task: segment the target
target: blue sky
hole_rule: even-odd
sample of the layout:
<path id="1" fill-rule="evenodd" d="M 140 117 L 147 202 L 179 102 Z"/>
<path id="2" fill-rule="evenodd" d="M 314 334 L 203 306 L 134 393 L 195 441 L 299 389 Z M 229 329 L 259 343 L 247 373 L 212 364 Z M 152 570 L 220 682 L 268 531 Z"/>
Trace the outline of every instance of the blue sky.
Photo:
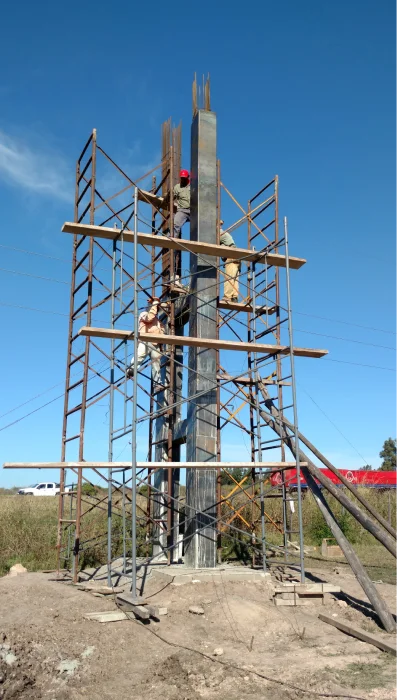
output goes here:
<path id="1" fill-rule="evenodd" d="M 0 429 L 50 400 L 50 405 L 0 432 L 0 461 L 59 460 L 62 416 L 62 392 L 65 366 L 71 238 L 59 232 L 63 221 L 72 219 L 75 158 L 94 126 L 101 144 L 132 176 L 139 176 L 160 160 L 160 123 L 169 117 L 183 124 L 184 165 L 188 168 L 192 76 L 211 73 L 212 108 L 218 115 L 218 148 L 224 182 L 242 203 L 276 172 L 280 178 L 280 215 L 288 215 L 291 253 L 308 259 L 307 265 L 292 277 L 295 344 L 329 348 L 328 359 L 296 361 L 300 428 L 338 467 L 378 466 L 383 439 L 395 435 L 395 375 L 394 370 L 395 324 L 395 6 L 392 0 L 326 3 L 315 0 L 248 3 L 248 11 L 232 10 L 230 4 L 202 2 L 197 10 L 191 5 L 168 8 L 155 0 L 148 9 L 125 2 L 51 4 L 40 1 L 7 6 L 3 13 L 0 47 L 0 182 L 1 232 L 0 309 L 4 337 L 0 349 Z M 34 481 L 36 474 L 0 473 L 1 485 Z M 105 426 L 105 407 L 97 425 Z"/>

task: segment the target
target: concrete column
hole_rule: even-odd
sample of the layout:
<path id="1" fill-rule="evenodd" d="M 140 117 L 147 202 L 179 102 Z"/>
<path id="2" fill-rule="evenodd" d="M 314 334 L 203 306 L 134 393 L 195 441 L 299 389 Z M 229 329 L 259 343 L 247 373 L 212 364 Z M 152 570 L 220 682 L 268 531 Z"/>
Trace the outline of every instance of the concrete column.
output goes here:
<path id="1" fill-rule="evenodd" d="M 216 244 L 217 189 L 216 174 L 216 114 L 200 109 L 193 120 L 191 134 L 191 211 L 190 234 L 191 240 Z M 186 455 L 188 461 L 216 461 L 217 448 L 216 381 L 216 351 L 202 348 L 189 348 L 188 396 L 192 398 L 188 402 Z M 216 567 L 216 530 L 212 519 L 216 517 L 216 488 L 217 470 L 199 470 L 187 469 L 186 484 L 186 494 L 185 565 L 195 568 Z M 215 259 L 191 254 L 190 258 L 191 284 L 189 336 L 215 339 L 217 314 L 216 303 L 216 270 L 213 266 Z M 194 399 L 195 393 L 205 391 L 203 395 Z M 198 515 L 193 509 L 201 511 Z"/>

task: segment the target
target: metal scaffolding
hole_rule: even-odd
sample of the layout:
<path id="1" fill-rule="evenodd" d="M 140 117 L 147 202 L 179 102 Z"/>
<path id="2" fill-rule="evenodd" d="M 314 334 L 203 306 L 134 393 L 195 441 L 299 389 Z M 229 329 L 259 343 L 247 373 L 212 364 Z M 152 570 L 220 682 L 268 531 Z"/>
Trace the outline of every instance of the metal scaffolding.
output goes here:
<path id="1" fill-rule="evenodd" d="M 131 354 L 136 357 L 138 336 L 135 332 L 133 341 L 79 336 L 80 327 L 98 325 L 95 312 L 108 310 L 107 329 L 138 328 L 138 316 L 149 296 L 159 296 L 163 304 L 162 316 L 169 334 L 183 336 L 189 316 L 191 275 L 181 266 L 187 252 L 181 239 L 178 251 L 139 245 L 138 230 L 173 237 L 173 185 L 177 182 L 181 161 L 181 128 L 172 129 L 170 119 L 162 126 L 162 162 L 140 180 L 144 182 L 151 176 L 150 194 L 129 177 L 98 144 L 94 130 L 77 161 L 74 223 L 118 228 L 110 244 L 94 236 L 74 233 L 68 352 L 61 462 L 85 462 L 84 437 L 96 435 L 87 410 L 108 396 L 108 469 L 95 468 L 93 473 L 107 484 L 107 494 L 94 496 L 82 485 L 93 482 L 92 470 L 70 466 L 77 476 L 77 486 L 71 495 L 65 491 L 65 469 L 61 468 L 58 537 L 59 566 L 70 567 L 76 580 L 80 557 L 89 562 L 88 552 L 103 544 L 103 538 L 84 538 L 84 525 L 94 509 L 101 508 L 107 512 L 107 557 L 110 582 L 113 559 L 123 556 L 125 572 L 132 567 L 133 590 L 136 586 L 136 558 L 137 528 L 145 531 L 144 546 L 140 543 L 139 554 L 169 563 L 181 561 L 183 555 L 185 503 L 181 490 L 181 468 L 167 465 L 181 462 L 182 445 L 186 442 L 186 374 L 188 370 L 183 344 L 167 346 L 162 353 L 161 388 L 155 393 L 147 361 L 130 382 L 125 377 Z M 239 280 L 241 301 L 219 302 L 225 275 L 222 262 L 214 256 L 209 264 L 216 269 L 217 334 L 257 345 L 265 337 L 280 346 L 286 334 L 288 352 L 245 352 L 245 365 L 238 374 L 227 371 L 227 353 L 217 349 L 216 401 L 217 463 L 221 463 L 222 437 L 233 426 L 249 438 L 250 465 L 237 480 L 234 475 L 235 463 L 229 459 L 217 471 L 216 517 L 211 516 L 217 536 L 217 560 L 221 562 L 224 540 L 242 543 L 251 552 L 251 565 L 266 568 L 268 530 L 280 536 L 271 546 L 281 550 L 288 561 L 299 555 L 302 580 L 304 575 L 300 482 L 296 494 L 288 488 L 288 467 L 300 468 L 299 462 L 286 464 L 284 441 L 265 429 L 260 412 L 267 409 L 262 387 L 271 388 L 281 416 L 290 414 L 296 431 L 297 421 L 289 278 L 289 253 L 286 221 L 283 235 L 279 237 L 277 176 L 256 193 L 243 208 L 221 180 L 219 160 L 217 166 L 217 234 L 225 197 L 238 209 L 238 219 L 226 227 L 241 247 L 284 256 L 283 267 L 242 258 Z M 122 177 L 126 186 L 110 194 L 100 192 L 97 174 L 98 155 Z M 132 451 L 130 467 L 116 467 L 115 446 L 130 435 Z M 266 499 L 280 497 L 280 514 L 277 520 L 266 511 Z M 148 468 L 137 469 L 137 437 L 139 432 L 139 454 L 145 453 Z M 169 209 L 160 209 L 156 195 L 170 193 Z M 70 370 L 77 364 L 83 365 L 83 376 L 75 381 Z M 297 502 L 297 522 L 292 530 L 290 504 Z M 125 239 L 127 231 L 135 234 L 133 244 Z M 290 548 L 292 536 L 297 535 L 298 547 Z M 164 462 L 164 468 L 151 467 L 152 462 Z M 275 471 L 281 484 L 269 477 Z M 143 426 L 147 426 L 146 437 L 141 436 Z M 281 466 L 266 467 L 268 461 Z M 146 508 L 141 504 L 144 493 Z"/>

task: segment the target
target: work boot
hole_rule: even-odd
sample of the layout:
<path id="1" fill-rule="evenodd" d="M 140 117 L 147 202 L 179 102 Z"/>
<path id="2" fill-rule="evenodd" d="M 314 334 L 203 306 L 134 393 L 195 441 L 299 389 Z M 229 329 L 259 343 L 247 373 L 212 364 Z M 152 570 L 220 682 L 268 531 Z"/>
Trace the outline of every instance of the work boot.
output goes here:
<path id="1" fill-rule="evenodd" d="M 132 379 L 134 376 L 134 368 L 129 366 L 126 372 L 126 376 L 128 379 Z"/>

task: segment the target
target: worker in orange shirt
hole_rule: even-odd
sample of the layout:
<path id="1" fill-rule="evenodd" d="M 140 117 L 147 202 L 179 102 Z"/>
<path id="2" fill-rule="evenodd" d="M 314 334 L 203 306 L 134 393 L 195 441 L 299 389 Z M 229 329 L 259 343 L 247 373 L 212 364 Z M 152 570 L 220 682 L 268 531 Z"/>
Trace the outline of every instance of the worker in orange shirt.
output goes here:
<path id="1" fill-rule="evenodd" d="M 139 369 L 146 357 L 150 357 L 152 365 L 152 378 L 155 386 L 155 390 L 158 390 L 160 382 L 161 345 L 158 341 L 154 342 L 146 341 L 138 341 L 136 369 Z M 165 327 L 158 317 L 160 302 L 159 297 L 154 297 L 149 300 L 150 305 L 147 311 L 142 312 L 139 316 L 139 333 L 165 335 Z M 127 370 L 127 378 L 131 378 L 134 376 L 135 362 L 135 358 L 132 358 L 129 368 Z"/>

